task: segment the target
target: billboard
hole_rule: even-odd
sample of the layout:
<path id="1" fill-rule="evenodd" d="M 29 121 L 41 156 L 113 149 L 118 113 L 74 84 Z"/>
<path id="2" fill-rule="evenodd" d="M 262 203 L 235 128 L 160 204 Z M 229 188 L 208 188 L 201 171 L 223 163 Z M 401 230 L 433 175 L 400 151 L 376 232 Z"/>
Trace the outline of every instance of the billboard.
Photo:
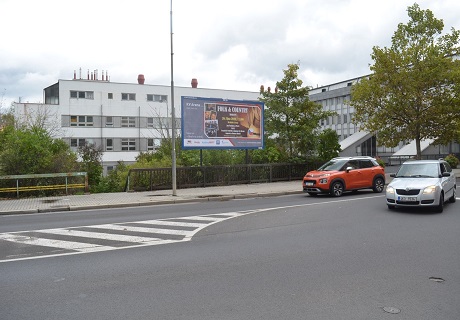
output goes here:
<path id="1" fill-rule="evenodd" d="M 264 147 L 263 135 L 263 125 L 264 103 L 256 101 L 218 99 L 214 98 L 188 97 L 181 97 L 181 117 L 182 149 L 261 149 Z"/>

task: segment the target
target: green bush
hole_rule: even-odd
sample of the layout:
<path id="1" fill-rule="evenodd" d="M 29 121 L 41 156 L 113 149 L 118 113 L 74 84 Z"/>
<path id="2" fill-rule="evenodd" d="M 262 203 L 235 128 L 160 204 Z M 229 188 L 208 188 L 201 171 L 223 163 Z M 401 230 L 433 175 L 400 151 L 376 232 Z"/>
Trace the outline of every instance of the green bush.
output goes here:
<path id="1" fill-rule="evenodd" d="M 379 157 L 377 157 L 376 160 L 379 165 L 384 168 L 385 168 L 385 162 Z"/>
<path id="2" fill-rule="evenodd" d="M 457 167 L 459 163 L 459 159 L 454 155 L 453 154 L 449 154 L 445 159 L 445 161 L 449 163 L 449 164 L 452 168 L 456 168 Z"/>

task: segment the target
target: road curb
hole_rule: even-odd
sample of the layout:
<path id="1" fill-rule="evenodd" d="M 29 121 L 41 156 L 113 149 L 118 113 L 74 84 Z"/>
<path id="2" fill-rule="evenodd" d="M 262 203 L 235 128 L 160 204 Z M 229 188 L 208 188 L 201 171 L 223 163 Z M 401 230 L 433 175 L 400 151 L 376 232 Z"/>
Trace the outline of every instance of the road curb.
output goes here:
<path id="1" fill-rule="evenodd" d="M 126 203 L 106 203 L 82 205 L 69 205 L 44 208 L 30 209 L 6 211 L 0 212 L 0 215 L 15 215 L 24 214 L 47 213 L 67 211 L 71 212 L 87 210 L 107 209 L 116 208 L 123 208 L 147 206 L 190 203 L 205 202 L 227 201 L 237 199 L 260 198 L 274 196 L 279 196 L 295 194 L 304 194 L 303 190 L 297 190 L 295 191 L 283 191 L 269 192 L 253 193 L 224 195 L 214 195 L 194 196 L 186 198 L 175 198 L 176 196 L 170 199 L 165 199 L 153 201 L 128 202 Z"/>

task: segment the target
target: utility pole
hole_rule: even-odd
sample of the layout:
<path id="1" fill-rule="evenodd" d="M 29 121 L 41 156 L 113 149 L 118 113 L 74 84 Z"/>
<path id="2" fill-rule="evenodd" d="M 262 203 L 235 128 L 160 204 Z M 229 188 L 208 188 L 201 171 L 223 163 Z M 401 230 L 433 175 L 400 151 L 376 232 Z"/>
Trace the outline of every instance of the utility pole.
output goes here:
<path id="1" fill-rule="evenodd" d="M 172 104 L 171 108 L 171 112 L 172 126 L 171 125 L 172 133 L 171 137 L 172 141 L 172 155 L 171 153 L 172 159 L 172 195 L 175 196 L 177 195 L 176 172 L 176 157 L 175 142 L 176 138 L 175 129 L 175 116 L 174 93 L 174 83 L 173 74 L 174 76 L 173 67 L 173 21 L 172 17 L 173 15 L 172 4 L 172 0 L 170 2 L 170 33 L 171 39 L 170 37 L 171 47 L 171 104 Z"/>

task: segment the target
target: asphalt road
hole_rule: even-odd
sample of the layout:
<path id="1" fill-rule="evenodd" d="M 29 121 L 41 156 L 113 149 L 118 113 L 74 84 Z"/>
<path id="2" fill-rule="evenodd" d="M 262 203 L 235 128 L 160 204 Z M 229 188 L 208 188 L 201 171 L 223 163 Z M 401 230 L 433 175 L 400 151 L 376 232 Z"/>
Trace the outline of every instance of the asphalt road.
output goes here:
<path id="1" fill-rule="evenodd" d="M 0 240 L 0 319 L 297 319 L 377 319 L 458 320 L 460 316 L 460 218 L 459 203 L 447 204 L 442 215 L 425 210 L 387 210 L 383 195 L 370 192 L 359 192 L 338 198 L 297 195 L 218 202 L 91 211 L 69 212 L 0 217 L 0 234 L 16 237 Z M 54 248 L 30 243 L 30 239 L 53 240 Z M 75 243 L 79 236 L 84 238 L 85 246 L 63 249 L 64 244 Z M 109 240 L 91 238 L 92 231 L 110 235 Z M 151 235 L 144 228 L 155 228 Z"/>

